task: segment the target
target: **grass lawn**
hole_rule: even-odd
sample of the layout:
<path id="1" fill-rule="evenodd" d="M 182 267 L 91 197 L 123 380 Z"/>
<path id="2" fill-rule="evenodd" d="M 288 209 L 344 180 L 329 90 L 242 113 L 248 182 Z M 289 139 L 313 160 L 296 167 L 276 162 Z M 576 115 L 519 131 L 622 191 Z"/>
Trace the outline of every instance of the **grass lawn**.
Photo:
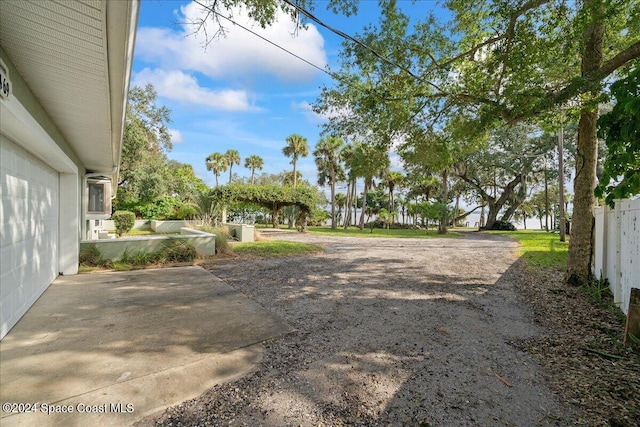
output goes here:
<path id="1" fill-rule="evenodd" d="M 272 240 L 274 241 L 263 241 L 239 243 L 231 245 L 233 252 L 237 254 L 255 256 L 267 258 L 270 257 L 278 257 L 304 255 L 321 252 L 324 250 L 322 246 L 311 244 Z"/>
<path id="2" fill-rule="evenodd" d="M 520 244 L 517 253 L 526 261 L 528 265 L 534 267 L 563 268 L 566 266 L 568 247 L 568 235 L 565 243 L 560 241 L 559 234 L 542 231 L 519 230 L 517 231 L 491 231 L 487 233 L 498 234 L 510 237 L 518 241 Z"/>
<path id="3" fill-rule="evenodd" d="M 436 228 L 432 228 L 428 230 L 406 229 L 388 229 L 375 228 L 372 230 L 368 228 L 361 230 L 355 227 L 351 227 L 347 229 L 339 228 L 333 230 L 329 227 L 308 227 L 307 231 L 313 234 L 329 235 L 336 236 L 365 237 L 383 237 L 406 238 L 448 237 L 463 237 L 460 233 L 451 230 L 445 235 L 439 235 Z"/>

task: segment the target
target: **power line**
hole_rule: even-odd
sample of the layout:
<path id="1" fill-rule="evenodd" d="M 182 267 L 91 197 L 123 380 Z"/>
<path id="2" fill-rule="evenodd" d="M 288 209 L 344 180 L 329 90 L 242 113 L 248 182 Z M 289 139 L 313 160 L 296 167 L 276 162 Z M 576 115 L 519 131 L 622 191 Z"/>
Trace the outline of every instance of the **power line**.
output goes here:
<path id="1" fill-rule="evenodd" d="M 422 81 L 422 79 L 407 68 L 393 61 L 381 54 L 371 47 L 364 43 L 338 29 L 327 24 L 305 9 L 289 0 L 281 0 L 285 3 L 289 5 L 319 25 L 327 29 L 335 34 L 360 46 L 371 52 L 375 56 L 381 60 L 405 72 L 412 77 L 418 80 Z"/>
<path id="2" fill-rule="evenodd" d="M 376 57 L 382 61 L 403 71 L 418 81 L 424 82 L 424 79 L 414 73 L 406 67 L 395 62 L 380 53 L 365 43 L 342 31 L 326 23 L 305 9 L 289 0 L 281 0 L 285 3 L 292 7 L 297 11 L 324 28 L 337 35 L 360 46 L 369 51 Z M 318 66 L 270 40 L 217 11 L 210 6 L 207 6 L 196 0 L 194 2 L 210 12 L 234 24 L 287 53 L 338 80 L 344 80 L 339 76 L 324 68 Z M 426 82 L 430 85 L 435 87 L 431 82 Z"/>
<path id="3" fill-rule="evenodd" d="M 194 0 L 195 3 L 215 14 L 215 15 L 224 19 L 241 28 L 266 42 L 296 58 L 321 71 L 336 79 L 340 80 L 340 77 L 324 68 L 323 68 L 296 54 L 272 41 L 228 17 L 222 14 L 208 6 L 204 5 L 197 0 Z"/>
<path id="4" fill-rule="evenodd" d="M 382 61 L 399 69 L 418 81 L 426 83 L 439 91 L 441 90 L 436 85 L 415 74 L 406 67 L 399 64 L 384 56 L 368 45 L 344 32 L 327 24 L 305 9 L 289 0 L 281 0 L 314 22 L 335 34 L 369 51 L 376 57 Z M 336 80 L 341 81 L 349 85 L 351 84 L 341 76 L 321 67 L 298 55 L 272 41 L 215 10 L 213 7 L 205 5 L 198 0 L 194 0 L 194 2 L 215 15 L 224 19 L 241 28 L 266 42 L 328 75 Z M 407 122 L 411 121 L 425 107 L 423 105 Z"/>

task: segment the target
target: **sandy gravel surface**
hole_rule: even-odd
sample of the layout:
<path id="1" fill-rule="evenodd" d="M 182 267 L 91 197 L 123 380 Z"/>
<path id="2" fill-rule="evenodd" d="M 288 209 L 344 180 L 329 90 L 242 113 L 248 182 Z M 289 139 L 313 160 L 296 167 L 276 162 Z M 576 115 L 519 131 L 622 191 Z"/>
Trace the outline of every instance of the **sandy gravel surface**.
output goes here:
<path id="1" fill-rule="evenodd" d="M 277 238 L 323 244 L 327 252 L 309 257 L 270 259 L 214 266 L 212 272 L 294 326 L 298 331 L 265 344 L 265 356 L 255 372 L 237 381 L 218 386 L 198 398 L 144 421 L 144 425 L 168 425 L 326 426 L 347 425 L 500 426 L 570 425 L 570 412 L 549 389 L 534 357 L 517 349 L 508 342 L 536 337 L 543 332 L 533 322 L 532 317 L 509 279 L 515 243 L 499 236 L 471 233 L 462 239 L 417 239 L 353 238 L 287 234 Z"/>

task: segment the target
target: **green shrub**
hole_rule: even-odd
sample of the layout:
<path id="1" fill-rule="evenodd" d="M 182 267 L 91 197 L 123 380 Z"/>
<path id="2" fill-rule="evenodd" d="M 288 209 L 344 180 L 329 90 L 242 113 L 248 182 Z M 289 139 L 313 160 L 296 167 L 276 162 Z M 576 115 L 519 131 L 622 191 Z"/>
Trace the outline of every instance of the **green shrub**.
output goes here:
<path id="1" fill-rule="evenodd" d="M 306 217 L 306 224 L 309 226 L 319 226 L 323 225 L 326 221 L 330 219 L 330 214 L 324 210 L 319 208 L 314 208 Z M 301 218 L 300 217 L 300 209 L 297 209 L 298 215 L 297 222 L 300 222 Z"/>
<path id="2" fill-rule="evenodd" d="M 176 198 L 170 196 L 166 196 L 157 199 L 151 202 L 143 203 L 136 206 L 137 210 L 143 218 L 148 219 L 164 220 L 171 219 L 174 213 L 175 207 L 178 202 Z"/>
<path id="3" fill-rule="evenodd" d="M 176 206 L 174 210 L 173 219 L 180 220 L 192 220 L 196 218 L 198 212 L 196 206 L 189 204 L 183 203 Z"/>
<path id="4" fill-rule="evenodd" d="M 132 229 L 135 224 L 135 213 L 128 211 L 117 211 L 112 214 L 112 220 L 114 220 L 115 225 L 118 236 L 125 234 Z"/>
<path id="5" fill-rule="evenodd" d="M 495 221 L 493 225 L 489 230 L 501 230 L 512 231 L 516 231 L 516 227 L 510 222 L 506 221 L 499 220 Z"/>

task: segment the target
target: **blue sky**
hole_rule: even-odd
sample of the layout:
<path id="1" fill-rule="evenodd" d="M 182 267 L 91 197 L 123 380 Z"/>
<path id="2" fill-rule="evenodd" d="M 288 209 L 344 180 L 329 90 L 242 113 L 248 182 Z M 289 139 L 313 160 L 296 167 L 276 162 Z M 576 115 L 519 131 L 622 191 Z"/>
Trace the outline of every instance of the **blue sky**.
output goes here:
<path id="1" fill-rule="evenodd" d="M 263 157 L 265 165 L 262 172 L 277 173 L 291 169 L 290 160 L 282 154 L 286 136 L 296 133 L 307 138 L 311 152 L 320 137 L 320 126 L 324 119 L 311 111 L 310 106 L 317 98 L 323 85 L 331 85 L 331 79 L 327 74 L 280 50 L 241 28 L 226 23 L 227 36 L 214 41 L 205 48 L 203 32 L 193 36 L 194 27 L 185 23 L 202 16 L 201 7 L 188 1 L 142 0 L 136 44 L 131 87 L 153 83 L 158 93 L 158 103 L 171 109 L 173 144 L 169 158 L 192 165 L 197 175 L 210 185 L 215 183 L 213 173 L 206 171 L 205 159 L 210 153 L 236 149 L 242 157 L 241 165 L 232 170 L 240 176 L 250 177 L 250 171 L 243 167 L 244 158 L 254 154 Z M 264 30 L 249 20 L 241 9 L 231 11 L 236 21 L 322 68 L 327 66 L 337 70 L 341 39 L 323 28 L 310 24 L 293 36 L 295 26 L 287 16 L 281 14 L 275 24 Z M 377 1 L 362 0 L 358 16 L 346 18 L 324 10 L 326 2 L 318 2 L 314 14 L 327 23 L 351 35 L 361 30 L 367 23 L 376 23 L 379 15 Z M 298 161 L 298 169 L 313 185 L 316 181 L 316 169 L 311 155 Z M 434 1 L 420 3 L 421 12 L 436 5 Z M 226 183 L 227 179 L 223 174 L 219 182 Z"/>

